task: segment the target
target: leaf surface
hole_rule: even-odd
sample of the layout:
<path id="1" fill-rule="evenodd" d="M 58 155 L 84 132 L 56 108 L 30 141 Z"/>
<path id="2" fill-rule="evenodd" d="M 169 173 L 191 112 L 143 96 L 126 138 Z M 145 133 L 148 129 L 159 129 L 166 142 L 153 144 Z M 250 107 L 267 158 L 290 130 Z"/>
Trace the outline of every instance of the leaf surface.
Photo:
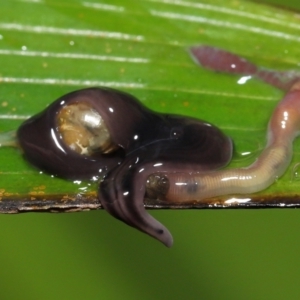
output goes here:
<path id="1" fill-rule="evenodd" d="M 254 79 L 249 80 L 244 84 L 239 84 L 239 76 L 219 74 L 200 68 L 191 59 L 187 50 L 191 45 L 204 44 L 219 47 L 238 54 L 261 66 L 281 70 L 299 70 L 300 19 L 297 14 L 279 9 L 243 1 L 182 1 L 172 0 L 112 1 L 108 3 L 71 1 L 1 1 L 0 18 L 0 132 L 16 129 L 22 121 L 40 111 L 57 98 L 67 92 L 89 86 L 109 86 L 129 92 L 137 97 L 147 106 L 156 111 L 186 115 L 206 120 L 223 129 L 235 142 L 236 152 L 229 168 L 246 166 L 253 162 L 265 145 L 267 124 L 272 111 L 283 95 L 280 91 Z M 60 197 L 64 199 L 78 195 L 95 195 L 98 184 L 78 181 L 70 182 L 43 173 L 31 166 L 23 159 L 19 150 L 7 148 L 1 148 L 0 195 L 3 199 L 11 197 L 19 201 L 25 197 L 33 200 L 37 197 Z M 299 195 L 300 140 L 294 142 L 294 154 L 293 161 L 285 175 L 269 188 L 257 195 L 262 198 L 275 195 L 285 198 Z"/>

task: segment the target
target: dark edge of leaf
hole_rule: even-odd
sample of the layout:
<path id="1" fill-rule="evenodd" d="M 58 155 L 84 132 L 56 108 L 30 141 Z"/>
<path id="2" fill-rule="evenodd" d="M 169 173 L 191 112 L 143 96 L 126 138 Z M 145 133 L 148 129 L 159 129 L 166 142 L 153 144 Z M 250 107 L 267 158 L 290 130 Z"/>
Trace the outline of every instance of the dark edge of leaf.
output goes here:
<path id="1" fill-rule="evenodd" d="M 22 197 L 18 196 L 13 196 L 3 197 L 0 201 L 0 213 L 5 213 L 9 214 L 25 212 L 73 212 L 93 210 L 97 210 L 102 209 L 102 206 L 95 194 L 87 195 L 82 195 L 52 195 L 31 197 L 27 196 Z M 300 207 L 300 198 L 298 195 L 294 196 L 283 196 L 285 195 L 275 196 L 272 195 L 264 197 L 251 197 L 251 201 L 240 203 L 238 202 L 228 203 L 228 198 L 216 198 L 204 200 L 200 202 L 195 201 L 186 203 L 172 203 L 164 201 L 152 199 L 145 199 L 145 207 L 148 209 L 224 209 L 229 208 L 233 209 L 242 208 L 246 209 L 251 208 L 296 208 Z"/>

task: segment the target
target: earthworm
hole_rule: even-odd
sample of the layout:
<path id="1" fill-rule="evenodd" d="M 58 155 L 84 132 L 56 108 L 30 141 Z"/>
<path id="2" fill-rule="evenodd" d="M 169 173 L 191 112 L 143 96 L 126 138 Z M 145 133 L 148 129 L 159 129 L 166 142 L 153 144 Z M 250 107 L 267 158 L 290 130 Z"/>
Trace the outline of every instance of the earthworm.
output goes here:
<path id="1" fill-rule="evenodd" d="M 253 164 L 247 167 L 243 168 L 203 172 L 196 168 L 187 172 L 182 172 L 179 170 L 175 172 L 163 172 L 151 175 L 157 177 L 164 178 L 165 184 L 169 186 L 163 198 L 169 201 L 181 202 L 195 200 L 201 200 L 217 196 L 232 194 L 251 194 L 265 189 L 277 180 L 285 172 L 291 161 L 293 152 L 292 149 L 293 140 L 299 135 L 300 125 L 300 83 L 296 83 L 284 97 L 275 109 L 269 122 L 267 134 L 267 145 L 263 151 Z"/>

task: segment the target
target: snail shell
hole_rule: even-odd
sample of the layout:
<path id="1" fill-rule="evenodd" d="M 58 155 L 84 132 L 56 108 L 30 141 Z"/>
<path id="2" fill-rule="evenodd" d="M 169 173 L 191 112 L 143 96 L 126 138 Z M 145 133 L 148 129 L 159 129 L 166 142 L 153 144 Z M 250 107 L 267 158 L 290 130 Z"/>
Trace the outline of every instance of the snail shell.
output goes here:
<path id="1" fill-rule="evenodd" d="M 141 142 L 135 139 L 135 128 L 139 126 L 148 110 L 138 103 L 134 97 L 128 94 L 108 88 L 89 88 L 69 93 L 61 97 L 48 106 L 44 111 L 30 118 L 21 125 L 17 132 L 18 141 L 26 159 L 39 168 L 51 174 L 68 179 L 87 179 L 103 174 L 108 170 L 122 162 L 126 152 Z"/>

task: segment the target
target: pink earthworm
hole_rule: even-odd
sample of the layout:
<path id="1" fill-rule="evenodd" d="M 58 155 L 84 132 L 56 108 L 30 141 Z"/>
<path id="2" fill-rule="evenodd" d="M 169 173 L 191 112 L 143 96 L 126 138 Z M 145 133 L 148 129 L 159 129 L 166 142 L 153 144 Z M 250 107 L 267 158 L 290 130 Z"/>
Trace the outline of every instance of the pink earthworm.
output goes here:
<path id="1" fill-rule="evenodd" d="M 176 202 L 196 200 L 200 200 L 222 195 L 235 194 L 245 194 L 254 193 L 265 189 L 284 173 L 291 161 L 292 155 L 292 144 L 294 139 L 299 135 L 300 125 L 300 84 L 295 84 L 275 109 L 268 126 L 268 141 L 264 150 L 254 163 L 245 168 L 241 168 L 206 172 L 196 171 L 189 173 L 176 172 L 163 174 L 164 178 L 168 181 L 169 188 L 164 199 Z"/>
<path id="2" fill-rule="evenodd" d="M 234 54 L 218 49 L 207 46 L 201 46 L 190 49 L 194 59 L 198 61 L 207 68 L 218 71 L 242 74 L 254 74 L 270 84 L 289 90 L 277 106 L 274 111 L 269 122 L 267 133 L 267 143 L 265 148 L 261 154 L 254 163 L 249 166 L 244 168 L 204 171 L 200 169 L 189 170 L 189 172 L 183 172 L 179 170 L 171 172 L 163 172 L 151 175 L 150 182 L 154 177 L 157 182 L 163 182 L 165 186 L 168 186 L 162 198 L 169 201 L 176 202 L 181 202 L 204 199 L 219 196 L 233 194 L 248 194 L 257 192 L 265 189 L 284 174 L 291 161 L 293 151 L 292 146 L 294 139 L 300 134 L 300 80 L 290 76 L 289 80 L 282 80 L 281 75 L 285 76 L 284 72 L 269 71 L 264 73 L 256 66 L 244 59 Z M 230 67 L 231 65 L 236 65 L 231 71 Z"/>

